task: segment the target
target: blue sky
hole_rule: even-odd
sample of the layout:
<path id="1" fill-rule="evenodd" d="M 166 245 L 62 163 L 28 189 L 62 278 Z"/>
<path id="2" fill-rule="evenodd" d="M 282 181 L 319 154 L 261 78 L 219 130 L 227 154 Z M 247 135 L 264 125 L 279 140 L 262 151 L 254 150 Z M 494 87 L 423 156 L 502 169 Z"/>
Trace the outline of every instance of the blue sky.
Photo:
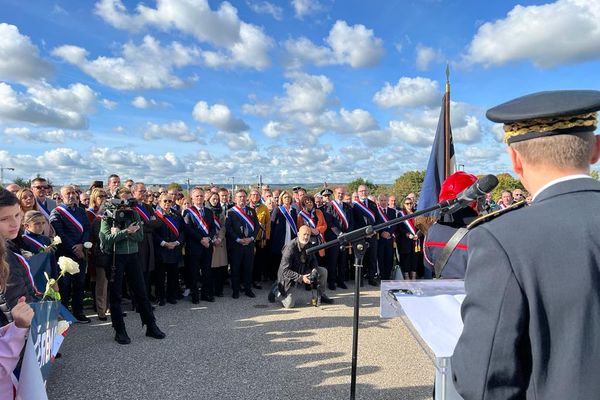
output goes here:
<path id="1" fill-rule="evenodd" d="M 233 175 L 237 182 L 252 182 L 261 173 L 265 181 L 277 183 L 310 182 L 344 182 L 359 177 L 382 183 L 391 182 L 406 171 L 426 168 L 444 88 L 446 62 L 451 68 L 452 123 L 458 163 L 474 174 L 510 171 L 504 148 L 499 139 L 502 128 L 485 120 L 485 110 L 511 98 L 536 91 L 560 89 L 599 89 L 600 27 L 600 0 L 500 2 L 426 0 L 404 1 L 302 0 L 280 1 L 249 0 L 228 2 L 200 0 L 126 1 L 36 1 L 5 0 L 0 18 L 0 165 L 16 169 L 5 173 L 5 180 L 42 174 L 57 182 L 86 182 L 116 173 L 122 177 L 151 182 L 228 182 Z"/>

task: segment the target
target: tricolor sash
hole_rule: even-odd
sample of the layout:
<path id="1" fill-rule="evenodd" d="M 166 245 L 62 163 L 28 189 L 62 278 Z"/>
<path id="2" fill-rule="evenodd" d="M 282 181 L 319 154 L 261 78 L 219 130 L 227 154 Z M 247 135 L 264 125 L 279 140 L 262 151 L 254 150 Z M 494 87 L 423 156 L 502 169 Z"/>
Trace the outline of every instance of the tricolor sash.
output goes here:
<path id="1" fill-rule="evenodd" d="M 49 221 L 49 215 L 50 213 L 46 206 L 43 203 L 39 202 L 36 198 L 36 201 L 39 207 L 38 206 L 38 211 L 40 211 Z"/>
<path id="2" fill-rule="evenodd" d="M 156 216 L 162 221 L 164 222 L 169 229 L 175 236 L 179 237 L 179 231 L 176 224 L 169 216 L 164 214 L 161 210 L 157 208 L 155 212 Z"/>
<path id="3" fill-rule="evenodd" d="M 389 220 L 389 219 L 383 209 L 379 206 L 377 206 L 378 212 L 380 216 L 383 220 L 384 222 L 388 222 Z"/>
<path id="4" fill-rule="evenodd" d="M 280 211 L 284 216 L 290 227 L 295 235 L 297 235 L 297 229 L 295 221 L 293 219 L 290 214 L 285 207 L 281 205 L 282 206 L 278 206 L 278 207 Z"/>
<path id="5" fill-rule="evenodd" d="M 243 211 L 239 206 L 235 205 L 230 209 L 232 210 L 243 220 L 250 229 L 252 231 L 248 234 L 253 234 L 255 228 L 254 224 L 250 216 Z"/>
<path id="6" fill-rule="evenodd" d="M 146 222 L 150 221 L 151 215 L 147 212 L 143 206 L 137 205 L 134 208 L 142 220 Z"/>
<path id="7" fill-rule="evenodd" d="M 311 229 L 316 229 L 316 224 L 314 220 L 312 218 L 306 211 L 302 210 L 299 213 L 302 218 Z"/>
<path id="8" fill-rule="evenodd" d="M 189 212 L 190 210 L 190 215 L 195 219 L 201 231 L 201 233 L 203 233 L 208 236 L 209 234 L 209 229 L 208 225 L 198 210 L 198 209 L 194 206 L 188 208 Z"/>
<path id="9" fill-rule="evenodd" d="M 415 219 L 411 218 L 404 221 L 406 225 L 409 229 L 411 233 L 411 234 L 416 235 L 416 229 L 414 224 L 414 220 Z M 406 215 L 404 211 L 399 211 L 403 217 L 404 216 Z"/>
<path id="10" fill-rule="evenodd" d="M 84 229 L 83 230 L 83 225 L 73 216 L 66 205 L 62 204 L 58 206 L 57 205 L 56 209 L 59 213 L 75 226 L 80 233 L 83 233 Z"/>
<path id="11" fill-rule="evenodd" d="M 344 229 L 347 230 L 349 229 L 349 225 L 347 217 L 344 211 L 343 212 L 343 207 L 340 207 L 335 200 L 331 202 L 333 207 L 338 215 L 342 221 L 344 226 Z"/>
<path id="12" fill-rule="evenodd" d="M 218 232 L 221 228 L 221 225 L 218 217 L 213 213 L 213 218 L 215 225 L 217 229 Z"/>
<path id="13" fill-rule="evenodd" d="M 371 220 L 371 223 L 375 223 L 376 219 L 375 216 L 372 211 L 361 202 L 354 201 L 353 203 L 354 205 L 359 207 L 359 209 L 368 220 Z"/>
<path id="14" fill-rule="evenodd" d="M 32 237 L 28 235 L 26 233 L 21 237 L 24 239 L 28 242 L 35 246 L 37 251 L 43 250 L 46 246 Z"/>
<path id="15" fill-rule="evenodd" d="M 26 258 L 21 255 L 17 253 L 14 253 L 20 263 L 26 271 L 32 286 L 37 296 L 41 294 L 35 285 L 32 274 L 31 273 L 31 269 L 29 263 Z"/>

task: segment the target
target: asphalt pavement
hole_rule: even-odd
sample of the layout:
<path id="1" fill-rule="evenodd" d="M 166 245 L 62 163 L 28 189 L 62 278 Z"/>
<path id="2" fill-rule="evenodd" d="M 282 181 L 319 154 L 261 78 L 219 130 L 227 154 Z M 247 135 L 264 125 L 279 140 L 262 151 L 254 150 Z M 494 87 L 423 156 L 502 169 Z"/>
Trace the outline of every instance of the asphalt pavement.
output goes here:
<path id="1" fill-rule="evenodd" d="M 225 400 L 284 399 L 350 399 L 353 304 L 353 289 L 351 283 L 348 290 L 328 292 L 336 303 L 315 308 L 309 305 L 310 293 L 306 291 L 297 308 L 287 310 L 267 301 L 267 289 L 256 290 L 257 297 L 253 299 L 242 296 L 237 300 L 227 296 L 212 303 L 202 302 L 195 306 L 187 298 L 174 305 L 157 307 L 155 313 L 159 327 L 168 335 L 160 341 L 146 337 L 138 315 L 130 310 L 125 320 L 132 343 L 128 345 L 116 344 L 110 322 L 103 323 L 89 313 L 92 324 L 73 326 L 61 349 L 62 357 L 55 362 L 47 387 L 49 399 L 162 399 L 221 399 Z M 379 291 L 372 287 L 365 287 L 361 297 L 356 399 L 431 399 L 434 366 L 399 318 L 382 320 L 379 316 Z"/>

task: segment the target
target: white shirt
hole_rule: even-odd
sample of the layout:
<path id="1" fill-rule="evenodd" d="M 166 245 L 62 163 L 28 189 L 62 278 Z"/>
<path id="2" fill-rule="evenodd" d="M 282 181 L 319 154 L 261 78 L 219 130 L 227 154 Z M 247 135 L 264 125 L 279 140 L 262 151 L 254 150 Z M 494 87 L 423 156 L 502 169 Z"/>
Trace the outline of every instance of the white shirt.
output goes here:
<path id="1" fill-rule="evenodd" d="M 549 182 L 544 185 L 533 195 L 532 200 L 533 201 L 535 201 L 536 197 L 542 192 L 550 187 L 559 183 L 571 180 L 585 178 L 594 179 L 590 176 L 585 174 L 577 174 L 573 175 L 570 175 L 558 178 Z"/>

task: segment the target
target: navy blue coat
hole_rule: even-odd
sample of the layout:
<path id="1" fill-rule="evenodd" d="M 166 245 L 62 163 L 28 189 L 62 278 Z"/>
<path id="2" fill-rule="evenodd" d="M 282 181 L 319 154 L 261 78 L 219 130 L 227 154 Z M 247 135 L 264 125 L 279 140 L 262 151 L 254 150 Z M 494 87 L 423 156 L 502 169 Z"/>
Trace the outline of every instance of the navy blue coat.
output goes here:
<path id="1" fill-rule="evenodd" d="M 204 254 L 205 247 L 201 244 L 201 240 L 205 237 L 212 239 L 216 234 L 216 227 L 214 222 L 213 213 L 210 209 L 203 207 L 204 214 L 203 218 L 208 228 L 208 233 L 204 232 L 201 228 L 195 217 L 191 215 L 193 213 L 189 208 L 184 211 L 183 215 L 183 219 L 185 223 L 186 231 L 186 254 L 195 255 Z"/>
<path id="2" fill-rule="evenodd" d="M 58 247 L 56 253 L 57 258 L 61 256 L 66 256 L 78 261 L 78 257 L 73 253 L 72 248 L 74 245 L 81 244 L 90 240 L 91 226 L 85 210 L 79 207 L 68 208 L 70 214 L 83 226 L 83 233 L 69 220 L 64 215 L 59 212 L 57 207 L 50 213 L 50 222 L 56 233 L 56 235 L 60 237 L 62 242 Z"/>
<path id="3" fill-rule="evenodd" d="M 600 182 L 586 177 L 555 184 L 542 191 L 530 206 L 516 210 L 473 229 L 468 236 L 469 251 L 465 281 L 466 295 L 462 308 L 464 328 L 452 358 L 453 383 L 464 399 L 594 399 L 600 391 L 600 287 Z"/>
<path id="4" fill-rule="evenodd" d="M 286 220 L 285 216 L 281 212 L 278 207 L 273 209 L 271 216 L 271 227 L 270 246 L 271 252 L 277 254 L 281 254 L 285 243 L 286 229 L 287 229 Z M 290 213 L 291 218 L 293 219 L 294 223 L 297 221 L 297 213 L 295 208 L 291 208 Z M 291 235 L 291 239 L 293 239 L 297 236 L 292 231 Z"/>
<path id="5" fill-rule="evenodd" d="M 161 219 L 161 224 L 154 232 L 154 242 L 155 254 L 158 260 L 164 263 L 172 264 L 174 263 L 178 263 L 182 255 L 182 249 L 185 242 L 185 230 L 186 228 L 182 217 L 178 213 L 170 212 L 169 216 L 175 223 L 180 234 L 176 235 Z M 163 242 L 173 242 L 178 241 L 180 245 L 171 250 L 159 245 Z"/>

